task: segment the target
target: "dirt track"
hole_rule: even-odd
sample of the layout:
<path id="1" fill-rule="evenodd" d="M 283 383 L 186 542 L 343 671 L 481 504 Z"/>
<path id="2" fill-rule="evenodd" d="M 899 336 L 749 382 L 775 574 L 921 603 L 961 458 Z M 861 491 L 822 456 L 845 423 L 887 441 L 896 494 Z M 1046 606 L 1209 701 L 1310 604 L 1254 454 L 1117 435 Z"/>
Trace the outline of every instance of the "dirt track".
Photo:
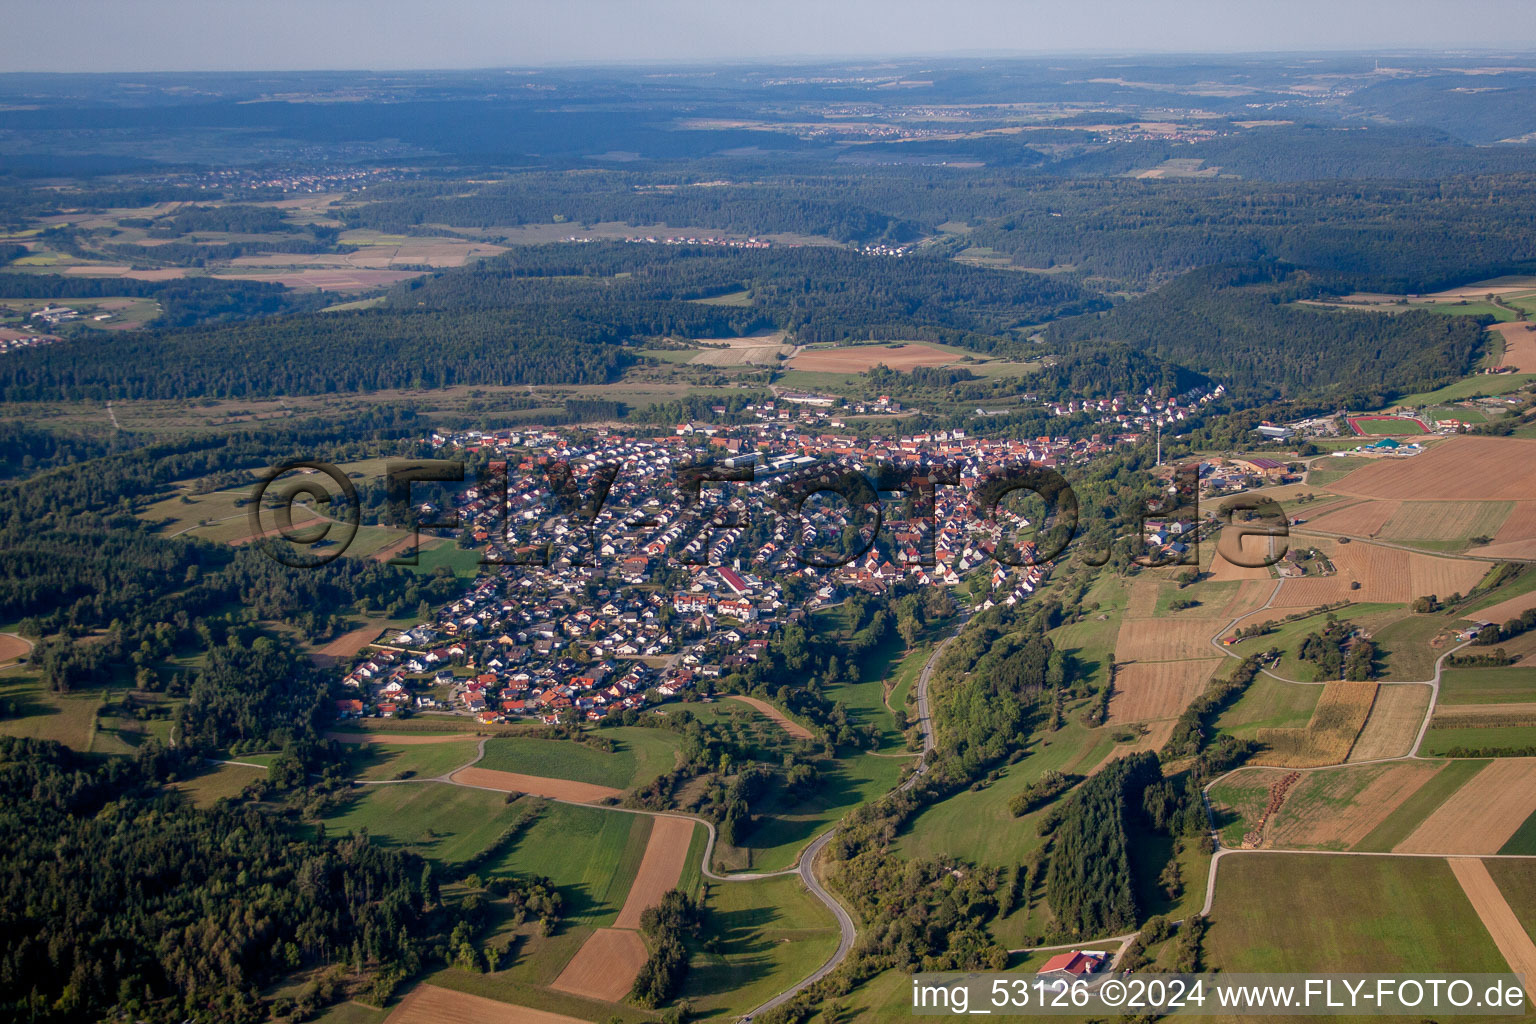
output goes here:
<path id="1" fill-rule="evenodd" d="M 504 792 L 514 792 L 576 802 L 589 803 L 622 796 L 622 791 L 608 787 L 575 781 L 533 776 L 482 768 L 468 767 L 455 772 L 449 779 L 456 784 Z"/>
<path id="2" fill-rule="evenodd" d="M 1481 860 L 1466 858 L 1451 858 L 1449 864 L 1468 899 L 1512 971 L 1525 976 L 1528 994 L 1536 991 L 1536 945 L 1517 918 Z"/>

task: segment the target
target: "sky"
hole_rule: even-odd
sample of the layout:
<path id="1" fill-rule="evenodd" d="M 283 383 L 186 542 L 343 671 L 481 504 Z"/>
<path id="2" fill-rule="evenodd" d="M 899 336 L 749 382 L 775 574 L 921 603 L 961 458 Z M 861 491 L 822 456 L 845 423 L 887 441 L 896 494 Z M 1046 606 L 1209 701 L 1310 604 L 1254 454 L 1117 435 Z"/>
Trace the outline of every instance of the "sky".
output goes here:
<path id="1" fill-rule="evenodd" d="M 0 71 L 148 71 L 472 68 L 593 63 L 685 62 L 698 63 L 907 55 L 978 55 L 1119 52 L 1225 52 L 1426 49 L 1536 49 L 1536 2 L 1526 0 L 435 0 L 9 0 Z"/>

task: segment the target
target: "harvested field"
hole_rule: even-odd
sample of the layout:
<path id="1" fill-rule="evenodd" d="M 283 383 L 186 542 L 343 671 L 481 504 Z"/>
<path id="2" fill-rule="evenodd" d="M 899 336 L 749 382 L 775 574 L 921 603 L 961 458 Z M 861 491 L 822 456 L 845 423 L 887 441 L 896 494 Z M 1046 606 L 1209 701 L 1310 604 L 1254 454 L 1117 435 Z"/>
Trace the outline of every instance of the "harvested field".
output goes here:
<path id="1" fill-rule="evenodd" d="M 673 816 L 657 815 L 654 822 L 644 855 L 623 907 L 615 920 L 614 927 L 621 929 L 638 929 L 643 911 L 659 904 L 664 893 L 677 886 L 693 835 L 696 823 L 692 820 Z"/>
<path id="2" fill-rule="evenodd" d="M 788 354 L 794 349 L 787 341 L 783 331 L 736 338 L 720 339 L 697 339 L 704 347 L 687 362 L 693 365 L 728 366 L 759 365 L 775 365 L 780 354 Z"/>
<path id="3" fill-rule="evenodd" d="M 1428 708 L 1431 690 L 1427 685 L 1401 684 L 1397 685 L 1380 685 L 1366 722 L 1348 755 L 1348 760 L 1354 762 L 1402 756 L 1410 752 Z"/>
<path id="4" fill-rule="evenodd" d="M 1110 700 L 1108 720 L 1112 725 L 1177 718 L 1191 701 L 1203 691 L 1208 680 L 1223 659 L 1215 657 L 1201 660 L 1128 664 L 1117 672 L 1114 691 Z"/>
<path id="5" fill-rule="evenodd" d="M 1227 618 L 1236 618 L 1262 608 L 1276 588 L 1273 580 L 1244 580 L 1236 593 L 1222 610 L 1221 615 Z"/>
<path id="6" fill-rule="evenodd" d="M 1469 592 L 1490 570 L 1489 563 L 1443 557 L 1361 542 L 1342 544 L 1335 542 L 1319 542 L 1318 547 L 1335 565 L 1338 574 L 1331 578 L 1339 584 L 1339 594 L 1357 602 L 1380 603 L 1406 603 L 1426 594 L 1446 595 Z M 1350 581 L 1359 581 L 1360 589 L 1349 590 Z M 1307 606 L 1324 603 L 1319 600 Z"/>
<path id="7" fill-rule="evenodd" d="M 1536 590 L 1531 592 L 1513 597 L 1475 613 L 1477 618 L 1498 624 L 1502 624 L 1510 619 L 1520 617 L 1525 611 L 1536 607 Z M 1507 651 L 1510 645 L 1504 644 Z"/>
<path id="8" fill-rule="evenodd" d="M 1465 502 L 1418 501 L 1401 503 L 1397 513 L 1379 531 L 1380 537 L 1387 540 L 1427 540 L 1465 543 L 1472 536 L 1494 536 L 1514 506 L 1508 502 Z"/>
<path id="9" fill-rule="evenodd" d="M 1502 437 L 1458 436 L 1436 445 L 1416 457 L 1382 460 L 1353 472 L 1329 487 L 1337 493 L 1366 497 L 1415 500 L 1430 494 L 1441 500 L 1528 500 L 1536 491 L 1536 441 Z"/>
<path id="10" fill-rule="evenodd" d="M 1392 764 L 1307 773 L 1271 823 L 1266 846 L 1351 850 L 1435 774 L 1439 767 L 1431 762 L 1405 761 Z"/>
<path id="11" fill-rule="evenodd" d="M 789 718 L 778 708 L 760 699 L 738 695 L 729 695 L 729 699 L 737 701 L 750 706 L 768 718 L 780 725 L 787 734 L 796 739 L 811 739 L 813 734 L 805 727 Z"/>
<path id="12" fill-rule="evenodd" d="M 449 778 L 456 784 L 504 792 L 514 792 L 582 803 L 591 803 L 622 796 L 621 790 L 594 784 L 472 767 L 459 770 Z"/>
<path id="13" fill-rule="evenodd" d="M 1525 976 L 1528 994 L 1536 993 L 1536 945 L 1516 916 L 1482 860 L 1471 858 L 1453 858 L 1448 861 L 1452 871 L 1496 946 L 1507 962 L 1511 971 Z"/>
<path id="14" fill-rule="evenodd" d="M 1151 579 L 1137 579 L 1129 586 L 1125 618 L 1148 618 L 1154 616 L 1159 588 L 1158 581 Z"/>
<path id="15" fill-rule="evenodd" d="M 416 546 L 418 538 L 413 532 L 408 532 L 403 536 L 386 544 L 371 556 L 375 561 L 386 562 L 400 554 L 407 549 Z"/>
<path id="16" fill-rule="evenodd" d="M 365 648 L 383 631 L 379 625 L 369 624 L 347 632 L 325 644 L 312 653 L 312 658 L 325 664 L 331 664 L 338 660 L 350 658 L 358 654 Z"/>
<path id="17" fill-rule="evenodd" d="M 1276 609 L 1311 609 L 1352 597 L 1346 581 L 1337 576 L 1311 578 L 1287 579 L 1282 582 L 1272 607 Z"/>
<path id="18" fill-rule="evenodd" d="M 582 946 L 551 984 L 551 988 L 580 996 L 618 1003 L 629 994 L 636 978 L 648 955 L 644 941 L 638 932 L 618 929 L 598 929 Z M 461 1021 L 474 1020 L 479 1024 L 479 1018 L 464 1017 Z"/>
<path id="19" fill-rule="evenodd" d="M 1479 547 L 1475 553 L 1485 556 L 1507 558 L 1536 558 L 1536 501 L 1520 501 L 1515 503 L 1513 509 L 1494 536 L 1492 544 Z"/>
<path id="20" fill-rule="evenodd" d="M 1233 552 L 1247 561 L 1257 561 L 1268 557 L 1269 538 L 1255 535 L 1242 535 L 1235 531 L 1224 529 L 1218 536 L 1214 554 L 1209 567 L 1210 579 L 1217 582 L 1233 580 L 1268 580 L 1272 578 L 1269 567 L 1261 565 L 1256 567 L 1241 566 L 1229 561 L 1224 552 L 1232 550 L 1234 539 L 1238 549 Z"/>
<path id="21" fill-rule="evenodd" d="M 1266 728 L 1257 730 L 1256 739 L 1266 748 L 1251 760 L 1252 764 L 1291 768 L 1316 767 L 1343 763 L 1362 728 L 1373 704 L 1378 684 L 1371 682 L 1339 682 L 1326 683 L 1308 726 L 1300 728 Z"/>
<path id="22" fill-rule="evenodd" d="M 422 983 L 404 997 L 386 1020 L 384 1024 L 464 1024 L 470 1020 L 478 1024 L 588 1024 L 580 1019 L 554 1013 L 501 1002 Z"/>
<path id="23" fill-rule="evenodd" d="M 787 362 L 789 369 L 818 372 L 863 372 L 882 364 L 894 370 L 909 370 L 922 366 L 939 366 L 957 362 L 962 357 L 922 343 L 912 343 L 903 345 L 856 345 L 827 348 L 803 349 Z"/>
<path id="24" fill-rule="evenodd" d="M 1355 537 L 1374 537 L 1398 511 L 1401 503 L 1397 501 L 1367 501 L 1348 505 L 1320 516 L 1308 518 L 1307 526 L 1323 532 L 1343 534 Z"/>
<path id="25" fill-rule="evenodd" d="M 1449 854 L 1484 854 L 1497 852 L 1531 814 L 1536 812 L 1536 758 L 1506 758 L 1491 762 L 1454 793 L 1422 822 L 1393 852 Z"/>
<path id="26" fill-rule="evenodd" d="M 1536 372 L 1536 325 L 1516 321 L 1490 326 L 1489 330 L 1501 336 L 1505 346 L 1504 355 L 1500 365 L 1513 367 L 1517 372 Z"/>
<path id="27" fill-rule="evenodd" d="M 1115 657 L 1117 662 L 1158 661 L 1172 661 L 1207 658 L 1212 651 L 1209 641 L 1224 624 L 1224 620 L 1203 618 L 1199 619 L 1154 619 L 1128 620 L 1123 623 L 1116 642 Z"/>
<path id="28" fill-rule="evenodd" d="M 32 644 L 22 638 L 6 634 L 0 634 L 0 664 L 14 661 L 31 651 Z"/>
<path id="29" fill-rule="evenodd" d="M 1486 724 L 1492 726 L 1536 725 L 1536 703 L 1498 703 L 1442 705 L 1437 706 L 1434 717 L 1435 725 L 1464 728 Z"/>

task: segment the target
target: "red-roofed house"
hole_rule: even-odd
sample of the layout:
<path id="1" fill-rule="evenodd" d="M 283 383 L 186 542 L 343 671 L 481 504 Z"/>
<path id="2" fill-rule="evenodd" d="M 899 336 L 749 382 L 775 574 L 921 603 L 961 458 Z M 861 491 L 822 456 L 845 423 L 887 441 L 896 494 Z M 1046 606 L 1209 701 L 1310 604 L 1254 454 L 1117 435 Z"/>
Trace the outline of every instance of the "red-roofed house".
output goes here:
<path id="1" fill-rule="evenodd" d="M 1037 971 L 1037 975 L 1064 975 L 1076 977 L 1094 973 L 1101 968 L 1106 957 L 1106 953 L 1090 951 L 1071 951 L 1058 954 L 1050 958 Z"/>

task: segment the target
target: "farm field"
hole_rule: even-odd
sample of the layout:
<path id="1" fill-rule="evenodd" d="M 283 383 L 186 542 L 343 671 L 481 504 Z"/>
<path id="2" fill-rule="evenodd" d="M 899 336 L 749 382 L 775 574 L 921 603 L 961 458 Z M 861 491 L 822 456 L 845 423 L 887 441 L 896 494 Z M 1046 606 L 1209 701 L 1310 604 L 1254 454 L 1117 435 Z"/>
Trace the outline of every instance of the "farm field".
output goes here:
<path id="1" fill-rule="evenodd" d="M 1484 861 L 1471 858 L 1456 858 L 1449 861 L 1451 869 L 1490 936 L 1513 972 L 1523 976 L 1530 990 L 1536 991 L 1536 947 L 1488 871 Z"/>
<path id="2" fill-rule="evenodd" d="M 576 741 L 516 737 L 487 739 L 484 758 L 474 767 L 484 769 L 575 781 L 620 790 L 645 784 L 675 766 L 676 735 L 664 730 L 631 727 L 603 730 L 593 735 L 614 741 L 617 748 L 612 754 Z"/>
<path id="3" fill-rule="evenodd" d="M 1486 722 L 1461 725 L 1455 721 L 1432 724 L 1421 747 L 1421 753 L 1427 756 L 1465 756 L 1469 754 L 1483 756 L 1526 755 L 1536 748 L 1536 725 L 1528 724 L 1530 718 L 1523 716 L 1523 724 L 1499 725 Z"/>
<path id="4" fill-rule="evenodd" d="M 463 862 L 483 851 L 507 828 L 527 813 L 527 807 L 509 807 L 499 794 L 436 783 L 407 783 L 354 788 L 354 797 L 339 810 L 323 819 L 328 834 L 338 835 L 365 829 L 375 838 L 445 864 Z"/>
<path id="5" fill-rule="evenodd" d="M 385 1020 L 385 1024 L 460 1024 L 471 1019 L 479 1024 L 587 1024 L 578 1018 L 503 1002 L 423 983 L 407 994 Z"/>
<path id="6" fill-rule="evenodd" d="M 1348 754 L 1348 761 L 1355 762 L 1403 756 L 1410 752 L 1429 707 L 1431 687 L 1423 685 L 1380 685 L 1365 723 Z"/>
<path id="7" fill-rule="evenodd" d="M 1402 503 L 1395 500 L 1367 500 L 1363 501 L 1349 501 L 1334 505 L 1320 515 L 1307 518 L 1306 526 L 1310 529 L 1325 532 L 1367 538 L 1375 537 L 1398 512 Z"/>
<path id="8" fill-rule="evenodd" d="M 620 798 L 622 790 L 588 783 L 488 769 L 473 766 L 459 769 L 449 778 L 460 786 L 511 794 L 524 794 L 580 803 L 595 803 Z"/>
<path id="9" fill-rule="evenodd" d="M 1489 762 L 1485 760 L 1453 760 L 1428 763 L 1440 765 L 1439 769 L 1355 846 L 1358 850 L 1370 852 L 1388 852 L 1409 835 L 1432 813 L 1469 780 L 1481 771 Z"/>
<path id="10" fill-rule="evenodd" d="M 1536 810 L 1536 758 L 1507 758 L 1488 763 L 1459 790 L 1427 816 L 1419 826 L 1394 848 L 1392 852 L 1481 854 L 1497 852 Z"/>
<path id="11" fill-rule="evenodd" d="M 419 743 L 368 743 L 351 750 L 351 763 L 357 778 L 368 780 L 389 780 L 414 778 L 429 779 L 444 775 L 473 761 L 477 754 L 477 743 L 467 740 L 455 742 Z"/>
<path id="12" fill-rule="evenodd" d="M 1512 367 L 1516 372 L 1525 373 L 1536 372 L 1536 331 L 1531 324 L 1524 322 L 1512 322 L 1495 325 L 1489 328 L 1490 332 L 1499 335 L 1504 345 L 1504 353 L 1500 365 Z"/>
<path id="13" fill-rule="evenodd" d="M 1536 557 L 1536 501 L 1516 501 L 1508 517 L 1504 520 L 1497 533 L 1493 534 L 1493 542 L 1478 549 L 1478 554 L 1491 557 L 1526 558 Z"/>
<path id="14" fill-rule="evenodd" d="M 1406 501 L 1401 503 L 1396 513 L 1380 528 L 1379 537 L 1387 540 L 1448 542 L 1464 546 L 1474 536 L 1493 537 L 1514 508 L 1514 503 L 1505 501 L 1470 502 Z"/>
<path id="15" fill-rule="evenodd" d="M 1377 683 L 1330 682 L 1324 685 L 1311 719 L 1305 727 L 1264 728 L 1257 731 L 1254 738 L 1266 748 L 1250 760 L 1252 764 L 1296 768 L 1338 764 L 1345 760 L 1369 713 L 1377 690 Z"/>
<path id="16" fill-rule="evenodd" d="M 1536 589 L 1526 593 L 1517 595 L 1478 611 L 1477 617 L 1495 623 L 1502 624 L 1511 619 L 1520 617 L 1525 611 L 1536 607 Z"/>
<path id="17" fill-rule="evenodd" d="M 1305 727 L 1312 717 L 1323 691 L 1322 686 L 1283 682 L 1264 675 L 1258 675 L 1242 695 L 1217 717 L 1216 724 L 1220 731 L 1242 738 L 1255 738 L 1260 729 Z"/>
<path id="18" fill-rule="evenodd" d="M 547 876 L 558 886 L 567 903 L 563 919 L 567 924 L 610 928 L 620 912 L 643 859 L 653 827 L 652 816 L 542 802 L 524 811 L 538 815 L 518 833 L 510 849 L 497 852 L 486 865 L 488 871 L 507 871 L 524 876 Z M 536 803 L 525 798 L 519 804 Z"/>
<path id="19" fill-rule="evenodd" d="M 902 344 L 855 345 L 801 348 L 788 362 L 788 368 L 798 371 L 834 373 L 862 373 L 878 365 L 884 365 L 894 370 L 909 370 L 922 366 L 939 366 L 953 364 L 968 355 L 974 358 L 975 354 L 955 349 L 948 349 L 922 342 L 911 342 Z"/>
<path id="20" fill-rule="evenodd" d="M 1536 860 L 1486 860 L 1485 866 L 1507 902 L 1532 938 L 1536 940 Z"/>
<path id="21" fill-rule="evenodd" d="M 686 856 L 691 846 L 697 823 L 689 819 L 664 815 L 652 816 L 652 826 L 644 854 L 625 901 L 614 923 L 614 928 L 639 930 L 643 911 L 660 903 L 662 895 L 678 885 Z"/>
<path id="22" fill-rule="evenodd" d="M 637 931 L 612 928 L 600 928 L 592 933 L 551 984 L 551 988 L 588 998 L 618 1003 L 628 995 L 647 957 L 646 943 Z"/>
<path id="23" fill-rule="evenodd" d="M 1456 645 L 1449 632 L 1453 624 L 1441 616 L 1409 614 L 1383 625 L 1372 622 L 1364 623 L 1371 631 L 1378 653 L 1378 678 L 1384 681 L 1409 682 L 1428 681 L 1434 677 L 1435 662 Z M 1430 644 L 1437 636 L 1442 638 L 1442 646 L 1436 648 Z"/>
<path id="24" fill-rule="evenodd" d="M 1504 972 L 1506 965 L 1445 861 L 1436 859 L 1335 856 L 1259 852 L 1227 855 L 1220 863 L 1205 947 L 1210 965 L 1226 972 L 1255 971 L 1403 972 L 1432 971 Z"/>
<path id="25" fill-rule="evenodd" d="M 706 903 L 724 941 L 717 952 L 699 952 L 694 955 L 681 995 L 691 1003 L 693 1018 L 725 1024 L 814 971 L 837 947 L 838 932 L 830 911 L 811 895 L 796 876 L 787 876 L 750 882 L 707 884 Z"/>
<path id="26" fill-rule="evenodd" d="M 184 794 L 198 807 L 209 807 L 221 799 L 237 797 L 249 783 L 267 779 L 268 772 L 263 768 L 255 768 L 233 764 L 222 764 L 209 767 L 192 777 L 181 780 L 168 787 Z"/>
<path id="27" fill-rule="evenodd" d="M 686 361 L 692 365 L 723 367 L 758 365 L 775 365 L 780 357 L 793 351 L 794 346 L 789 343 L 784 332 L 778 331 L 742 337 L 694 339 L 700 347 Z"/>
<path id="28" fill-rule="evenodd" d="M 1360 469 L 1329 487 L 1336 493 L 1362 497 L 1416 500 L 1429 493 L 1448 501 L 1505 501 L 1528 500 L 1536 490 L 1536 441 L 1509 438 L 1457 436 L 1435 445 L 1425 452 L 1412 458 L 1383 460 Z"/>
<path id="29" fill-rule="evenodd" d="M 1267 822 L 1264 847 L 1280 849 L 1313 849 L 1341 851 L 1353 849 L 1443 768 L 1445 763 L 1415 760 L 1386 764 L 1341 767 L 1303 773 L 1286 794 L 1283 802 Z M 1283 769 L 1243 769 L 1212 788 L 1211 796 L 1225 844 L 1236 847 L 1256 825 L 1268 802 L 1269 788 L 1290 774 Z"/>
<path id="30" fill-rule="evenodd" d="M 780 726 L 786 734 L 796 739 L 811 739 L 813 734 L 806 727 L 791 719 L 781 710 L 765 701 L 755 698 L 739 695 L 730 695 L 726 699 L 748 705 Z"/>
<path id="31" fill-rule="evenodd" d="M 1315 607 L 1343 600 L 1370 603 L 1406 603 L 1426 594 L 1448 595 L 1468 592 L 1490 571 L 1489 563 L 1449 558 L 1358 541 L 1346 544 L 1336 540 L 1308 538 L 1317 549 L 1334 563 L 1336 571 L 1334 576 L 1284 580 L 1273 607 L 1290 609 Z M 1350 587 L 1355 581 L 1361 584 L 1357 590 Z"/>
<path id="32" fill-rule="evenodd" d="M 1115 660 L 1120 663 L 1135 662 L 1178 661 L 1207 658 L 1214 652 L 1209 641 L 1225 624 L 1225 620 L 1210 618 L 1175 619 L 1128 619 L 1121 626 L 1115 647 Z"/>
<path id="33" fill-rule="evenodd" d="M 1499 704 L 1536 699 L 1536 674 L 1531 667 L 1497 667 L 1493 668 L 1459 668 L 1443 670 L 1438 704 L 1443 705 L 1476 705 Z"/>
<path id="34" fill-rule="evenodd" d="M 1223 659 L 1213 657 L 1200 660 L 1130 664 L 1118 670 L 1109 708 L 1109 723 L 1116 725 L 1177 718 L 1192 699 L 1200 694 Z"/>

